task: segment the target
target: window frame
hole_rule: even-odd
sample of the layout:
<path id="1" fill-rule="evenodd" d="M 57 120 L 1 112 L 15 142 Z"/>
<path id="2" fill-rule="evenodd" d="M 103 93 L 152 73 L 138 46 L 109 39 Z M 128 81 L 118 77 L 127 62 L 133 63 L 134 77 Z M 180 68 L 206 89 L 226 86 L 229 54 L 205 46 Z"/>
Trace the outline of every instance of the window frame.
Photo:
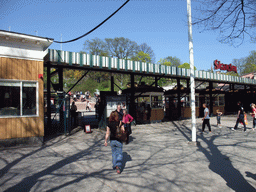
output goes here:
<path id="1" fill-rule="evenodd" d="M 15 118 L 32 117 L 39 117 L 39 82 L 35 80 L 20 80 L 4 79 L 0 79 L 0 85 L 6 83 L 16 83 L 20 85 L 16 87 L 19 87 L 20 91 L 20 114 L 18 115 L 0 115 L 0 118 Z M 35 84 L 35 86 L 31 86 L 36 88 L 36 114 L 32 115 L 23 115 L 23 97 L 23 90 L 24 84 L 29 84 L 27 83 Z M 12 86 L 5 86 L 8 87 L 14 87 Z"/>

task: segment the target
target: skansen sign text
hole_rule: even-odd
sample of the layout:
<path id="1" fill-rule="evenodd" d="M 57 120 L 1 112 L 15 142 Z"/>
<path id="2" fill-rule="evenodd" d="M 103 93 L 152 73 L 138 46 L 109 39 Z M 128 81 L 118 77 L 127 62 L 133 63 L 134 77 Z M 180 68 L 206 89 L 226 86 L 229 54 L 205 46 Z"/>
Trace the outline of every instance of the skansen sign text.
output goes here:
<path id="1" fill-rule="evenodd" d="M 220 63 L 220 61 L 216 60 L 214 60 L 214 68 L 215 70 L 218 69 L 222 70 L 233 71 L 237 73 L 237 67 L 230 64 L 229 65 L 227 64 Z"/>

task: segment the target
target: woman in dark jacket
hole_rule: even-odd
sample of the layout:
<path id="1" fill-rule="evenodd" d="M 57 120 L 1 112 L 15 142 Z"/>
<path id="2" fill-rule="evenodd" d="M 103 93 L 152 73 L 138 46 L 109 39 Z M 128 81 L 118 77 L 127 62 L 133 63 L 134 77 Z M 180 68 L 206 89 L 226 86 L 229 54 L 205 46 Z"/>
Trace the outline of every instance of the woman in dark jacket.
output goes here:
<path id="1" fill-rule="evenodd" d="M 121 140 L 116 137 L 117 130 L 120 124 L 120 123 L 117 111 L 113 111 L 110 115 L 105 138 L 105 144 L 103 145 L 107 146 L 107 141 L 110 135 L 110 144 L 112 151 L 112 157 L 113 169 L 116 169 L 116 171 L 119 175 L 121 172 L 121 170 L 123 158 L 122 149 L 123 145 Z M 121 131 L 125 132 L 123 126 Z"/>

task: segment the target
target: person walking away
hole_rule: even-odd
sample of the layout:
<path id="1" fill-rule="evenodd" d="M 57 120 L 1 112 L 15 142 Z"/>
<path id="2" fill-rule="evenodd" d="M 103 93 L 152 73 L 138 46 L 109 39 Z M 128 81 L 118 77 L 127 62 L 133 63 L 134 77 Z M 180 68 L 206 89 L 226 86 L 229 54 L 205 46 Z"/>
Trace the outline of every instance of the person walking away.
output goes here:
<path id="1" fill-rule="evenodd" d="M 217 116 L 217 125 L 219 128 L 223 128 L 221 126 L 221 119 L 222 113 L 223 112 L 219 111 L 219 109 L 216 110 Z"/>
<path id="2" fill-rule="evenodd" d="M 121 173 L 122 162 L 123 160 L 123 155 L 122 151 L 123 145 L 121 140 L 116 137 L 118 129 L 120 128 L 119 121 L 118 113 L 116 111 L 112 111 L 110 115 L 105 137 L 105 141 L 104 145 L 106 146 L 108 145 L 107 143 L 109 136 L 110 138 L 110 144 L 112 152 L 112 159 L 113 169 L 115 169 L 118 175 L 119 174 Z M 123 128 L 121 131 L 125 131 Z"/>
<path id="3" fill-rule="evenodd" d="M 206 104 L 204 102 L 203 106 L 204 110 L 204 118 L 201 120 L 203 120 L 202 129 L 202 133 L 203 133 L 205 129 L 205 125 L 207 125 L 210 133 L 211 133 L 210 119 L 209 114 L 209 110 Z"/>
<path id="4" fill-rule="evenodd" d="M 251 106 L 252 110 L 251 116 L 253 117 L 253 126 L 252 130 L 254 130 L 256 125 L 256 111 L 255 104 L 253 103 L 249 106 Z"/>
<path id="5" fill-rule="evenodd" d="M 238 107 L 238 111 L 237 120 L 234 128 L 230 129 L 232 130 L 236 130 L 239 123 L 240 121 L 244 126 L 244 132 L 246 132 L 246 125 L 244 119 L 244 114 L 245 112 L 243 107 L 240 101 L 238 102 L 237 103 Z"/>
<path id="6" fill-rule="evenodd" d="M 132 122 L 134 118 L 129 114 L 127 113 L 127 109 L 123 109 L 123 114 L 122 125 L 123 125 L 127 135 L 126 145 L 127 144 L 129 143 L 129 136 L 132 132 L 131 127 L 131 122 Z"/>
<path id="7" fill-rule="evenodd" d="M 71 117 L 71 126 L 74 126 L 75 128 L 76 124 L 76 116 L 77 106 L 75 105 L 75 101 L 73 101 L 70 109 Z"/>

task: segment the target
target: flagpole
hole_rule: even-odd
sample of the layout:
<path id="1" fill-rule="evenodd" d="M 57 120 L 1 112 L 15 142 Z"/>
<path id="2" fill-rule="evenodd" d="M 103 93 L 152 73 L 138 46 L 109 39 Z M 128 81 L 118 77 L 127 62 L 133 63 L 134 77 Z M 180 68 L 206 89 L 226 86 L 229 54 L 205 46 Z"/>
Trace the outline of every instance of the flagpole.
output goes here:
<path id="1" fill-rule="evenodd" d="M 192 28 L 191 9 L 191 0 L 187 0 L 187 8 L 188 26 L 188 31 L 189 49 L 190 67 L 190 87 L 191 97 L 190 101 L 191 111 L 191 122 L 192 138 L 192 142 L 195 142 L 196 144 L 196 120 L 195 101 L 195 89 L 194 70 L 194 60 L 193 47 Z"/>

